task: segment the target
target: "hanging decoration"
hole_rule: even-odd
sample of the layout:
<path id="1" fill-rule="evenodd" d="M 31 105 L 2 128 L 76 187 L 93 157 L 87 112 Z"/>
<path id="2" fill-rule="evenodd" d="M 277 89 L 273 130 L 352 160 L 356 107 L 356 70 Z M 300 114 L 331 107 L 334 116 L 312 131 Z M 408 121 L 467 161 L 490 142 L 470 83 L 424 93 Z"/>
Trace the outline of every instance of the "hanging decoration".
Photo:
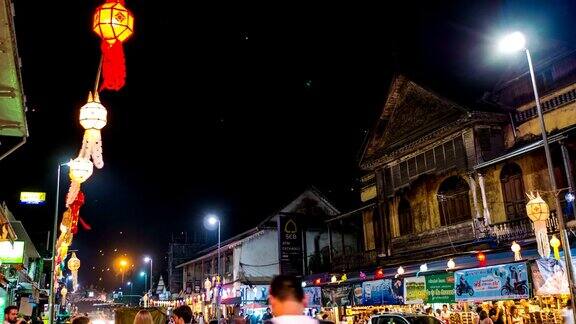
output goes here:
<path id="1" fill-rule="evenodd" d="M 106 2 L 96 9 L 93 22 L 93 29 L 101 39 L 101 48 L 103 60 L 102 66 L 103 78 L 103 82 L 101 86 L 101 90 L 105 89 L 117 91 L 124 87 L 126 73 L 124 53 L 122 43 L 132 35 L 134 26 L 134 18 L 130 11 L 124 7 L 124 0 L 106 0 Z"/>
<path id="2" fill-rule="evenodd" d="M 61 292 L 61 305 L 64 306 L 66 305 L 66 297 L 68 293 L 68 290 L 64 285 L 61 289 L 60 294 Z"/>
<path id="3" fill-rule="evenodd" d="M 514 253 L 514 259 L 515 261 L 519 261 L 522 260 L 522 257 L 520 253 L 521 249 L 520 245 L 517 242 L 513 241 L 511 247 L 511 249 Z"/>
<path id="4" fill-rule="evenodd" d="M 401 266 L 399 266 L 397 270 L 397 274 L 401 276 L 404 275 L 405 271 L 403 267 Z"/>
<path id="5" fill-rule="evenodd" d="M 560 240 L 554 235 L 553 235 L 550 241 L 550 246 L 552 246 L 554 255 L 554 257 L 556 260 L 560 260 L 559 249 L 559 248 L 561 244 Z"/>
<path id="6" fill-rule="evenodd" d="M 52 281 L 57 282 L 63 278 L 63 272 L 66 268 L 66 261 L 68 254 L 68 250 L 72 243 L 74 236 L 78 233 L 78 223 L 86 230 L 91 229 L 90 225 L 85 222 L 80 215 L 80 210 L 86 199 L 81 191 L 81 184 L 91 177 L 94 167 L 99 169 L 103 167 L 101 130 L 107 125 L 107 109 L 101 104 L 98 92 L 99 90 L 100 74 L 104 75 L 100 89 L 119 90 L 125 85 L 125 62 L 122 43 L 132 35 L 134 26 L 134 16 L 124 7 L 124 0 L 105 0 L 105 3 L 98 7 L 94 15 L 92 28 L 101 39 L 101 46 L 102 56 L 93 92 L 89 93 L 87 103 L 79 109 L 79 123 L 85 130 L 81 148 L 77 157 L 69 162 L 69 176 L 71 181 L 66 199 L 66 209 L 63 214 L 59 229 L 60 233 L 56 241 Z M 80 261 L 74 253 L 67 264 L 73 275 L 75 289 L 77 285 L 77 271 L 80 266 Z M 64 286 L 60 291 L 64 302 L 68 291 Z M 58 292 L 58 285 L 54 284 L 53 289 L 54 294 Z"/>
<path id="7" fill-rule="evenodd" d="M 534 230 L 538 251 L 541 257 L 546 258 L 550 258 L 550 247 L 548 239 L 546 221 L 549 217 L 550 213 L 548 204 L 543 200 L 537 191 L 536 196 L 531 192 L 527 195 L 530 200 L 526 205 L 527 214 L 534 224 Z"/>
<path id="8" fill-rule="evenodd" d="M 451 270 L 455 268 L 456 266 L 455 262 L 452 258 L 448 260 L 447 265 L 447 269 Z"/>
<path id="9" fill-rule="evenodd" d="M 72 290 L 73 292 L 76 291 L 78 284 L 78 271 L 80 267 L 81 263 L 79 259 L 77 257 L 75 252 L 72 252 L 72 255 L 69 260 L 67 265 L 72 274 L 73 285 Z"/>
<path id="10" fill-rule="evenodd" d="M 482 265 L 482 267 L 486 266 L 486 256 L 483 252 L 479 252 L 476 257 L 481 267 Z"/>

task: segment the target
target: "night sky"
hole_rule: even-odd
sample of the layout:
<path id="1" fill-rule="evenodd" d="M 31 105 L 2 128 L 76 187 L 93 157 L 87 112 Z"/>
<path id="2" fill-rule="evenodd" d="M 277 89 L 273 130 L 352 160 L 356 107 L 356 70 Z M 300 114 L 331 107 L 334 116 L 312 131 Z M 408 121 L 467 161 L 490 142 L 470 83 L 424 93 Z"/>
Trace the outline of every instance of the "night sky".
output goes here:
<path id="1" fill-rule="evenodd" d="M 542 48 L 556 46 L 572 47 L 576 38 L 572 17 L 576 9 L 572 1 L 421 1 L 381 2 L 383 6 L 270 2 L 258 4 L 186 1 L 126 1 L 136 18 L 134 36 L 126 42 L 127 84 L 119 93 L 103 92 L 100 98 L 108 110 L 108 125 L 102 130 L 105 165 L 82 186 L 88 200 L 80 213 L 94 229 L 80 232 L 72 244 L 82 262 L 80 284 L 98 283 L 102 268 L 111 267 L 113 256 L 125 253 L 131 256 L 138 271 L 145 268 L 140 259 L 146 253 L 155 259 L 155 275 L 160 271 L 172 233 L 202 231 L 201 218 L 210 211 L 221 215 L 224 237 L 239 233 L 279 209 L 313 184 L 344 212 L 359 205 L 357 160 L 364 138 L 380 113 L 392 75 L 397 71 L 458 102 L 470 106 L 499 81 L 511 65 L 523 63 L 522 57 L 499 58 L 493 51 L 496 38 L 503 31 L 517 29 L 527 32 L 536 60 Z M 101 1 L 35 1 L 15 0 L 16 22 L 19 50 L 23 65 L 23 85 L 28 101 L 29 143 L 0 163 L 0 197 L 31 232 L 40 251 L 45 249 L 47 232 L 52 225 L 57 164 L 76 156 L 84 133 L 76 118 L 94 82 L 99 55 L 99 39 L 91 30 L 92 12 Z M 18 193 L 24 190 L 47 191 L 49 202 L 42 207 L 18 206 Z M 111 288 L 119 287 L 119 278 L 105 271 L 101 285 Z M 68 178 L 62 175 L 62 194 L 68 189 Z"/>

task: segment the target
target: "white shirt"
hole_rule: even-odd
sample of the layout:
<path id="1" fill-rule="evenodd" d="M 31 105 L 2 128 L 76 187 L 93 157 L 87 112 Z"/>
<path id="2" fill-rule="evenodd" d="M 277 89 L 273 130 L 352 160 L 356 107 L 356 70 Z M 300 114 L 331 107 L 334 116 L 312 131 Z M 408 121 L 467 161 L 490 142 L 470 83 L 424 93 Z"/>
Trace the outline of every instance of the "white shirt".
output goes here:
<path id="1" fill-rule="evenodd" d="M 275 317 L 270 320 L 275 324 L 318 324 L 318 320 L 308 316 L 302 315 L 283 315 L 281 316 Z"/>
<path id="2" fill-rule="evenodd" d="M 563 308 L 562 314 L 564 322 L 562 323 L 567 324 L 575 324 L 574 319 L 573 310 L 570 308 L 565 308 L 564 310 Z"/>

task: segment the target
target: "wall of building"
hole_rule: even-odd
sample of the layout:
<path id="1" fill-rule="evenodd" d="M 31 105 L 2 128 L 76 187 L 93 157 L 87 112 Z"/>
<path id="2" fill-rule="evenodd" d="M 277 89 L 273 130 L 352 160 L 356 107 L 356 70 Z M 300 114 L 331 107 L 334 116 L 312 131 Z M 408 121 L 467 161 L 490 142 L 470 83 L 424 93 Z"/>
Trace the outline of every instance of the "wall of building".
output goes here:
<path id="1" fill-rule="evenodd" d="M 278 233 L 276 229 L 266 229 L 263 233 L 253 238 L 246 241 L 234 248 L 234 257 L 239 259 L 233 262 L 234 266 L 239 267 L 233 272 L 240 276 L 234 279 L 245 279 L 258 281 L 258 279 L 267 278 L 271 279 L 275 275 L 279 274 L 279 266 L 278 262 L 279 258 L 278 251 Z"/>
<path id="2" fill-rule="evenodd" d="M 510 161 L 518 164 L 522 171 L 522 176 L 525 192 L 549 190 L 549 179 L 544 152 L 541 150 L 537 150 L 532 153 L 524 155 Z M 481 171 L 485 178 L 485 188 L 487 201 L 492 223 L 498 223 L 507 221 L 504 209 L 504 198 L 500 178 L 501 172 L 504 164 L 499 164 Z M 542 194 L 542 198 L 553 208 L 554 204 L 553 196 L 546 194 Z"/>

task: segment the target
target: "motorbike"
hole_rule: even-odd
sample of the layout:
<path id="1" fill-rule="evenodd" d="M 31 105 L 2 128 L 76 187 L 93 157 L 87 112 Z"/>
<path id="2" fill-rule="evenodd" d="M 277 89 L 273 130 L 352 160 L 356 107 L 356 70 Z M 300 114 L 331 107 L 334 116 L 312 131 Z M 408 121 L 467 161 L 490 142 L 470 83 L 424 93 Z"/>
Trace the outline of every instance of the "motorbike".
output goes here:
<path id="1" fill-rule="evenodd" d="M 520 295 L 524 295 L 528 292 L 528 287 L 525 279 L 521 281 L 515 282 L 513 286 L 508 282 L 506 282 L 504 286 L 501 289 L 501 295 L 509 295 L 513 294 Z"/>
<path id="2" fill-rule="evenodd" d="M 456 293 L 459 297 L 460 296 L 463 294 L 469 294 L 467 295 L 472 296 L 474 295 L 474 291 L 470 285 L 462 283 L 461 283 L 457 285 L 456 286 Z"/>

